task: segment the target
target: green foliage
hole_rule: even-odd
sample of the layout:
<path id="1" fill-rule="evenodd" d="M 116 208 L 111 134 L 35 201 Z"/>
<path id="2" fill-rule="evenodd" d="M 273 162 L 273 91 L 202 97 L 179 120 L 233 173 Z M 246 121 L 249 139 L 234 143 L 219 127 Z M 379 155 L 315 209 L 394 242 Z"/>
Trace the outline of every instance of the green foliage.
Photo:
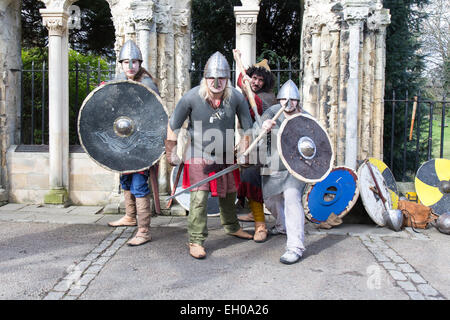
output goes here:
<path id="1" fill-rule="evenodd" d="M 39 48 L 22 49 L 23 73 L 23 91 L 22 120 L 22 144 L 48 144 L 48 67 L 45 65 L 48 60 L 47 53 Z M 84 99 L 100 82 L 109 80 L 113 76 L 114 72 L 105 60 L 99 56 L 91 55 L 87 56 L 79 53 L 73 50 L 69 50 L 69 117 L 70 129 L 69 136 L 70 144 L 79 144 L 76 131 L 77 125 L 78 112 Z M 42 130 L 42 124 L 44 124 L 44 133 Z"/>
<path id="2" fill-rule="evenodd" d="M 91 54 L 104 56 L 111 60 L 114 56 L 115 29 L 111 17 L 111 13 L 107 1 L 101 0 L 78 0 L 73 4 L 80 8 L 81 18 L 81 28 L 77 29 L 73 28 L 69 30 L 69 41 L 71 48 L 84 54 Z M 48 29 L 42 25 L 42 17 L 39 10 L 46 7 L 41 0 L 22 0 L 21 18 L 22 22 L 22 47 L 27 49 L 36 48 L 40 48 L 41 52 L 45 51 L 48 44 Z"/>

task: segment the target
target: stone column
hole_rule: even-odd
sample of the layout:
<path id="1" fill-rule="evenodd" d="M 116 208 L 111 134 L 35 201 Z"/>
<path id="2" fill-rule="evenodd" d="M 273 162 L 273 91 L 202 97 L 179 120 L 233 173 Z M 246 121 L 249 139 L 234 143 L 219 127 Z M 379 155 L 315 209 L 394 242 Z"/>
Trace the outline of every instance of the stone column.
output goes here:
<path id="1" fill-rule="evenodd" d="M 347 91 L 346 129 L 345 148 L 345 165 L 350 168 L 356 170 L 357 166 L 358 146 L 358 125 L 359 103 L 359 64 L 360 42 L 360 35 L 366 18 L 369 12 L 369 5 L 368 0 L 348 0 L 343 2 L 344 12 L 344 19 L 349 25 L 349 75 Z"/>
<path id="2" fill-rule="evenodd" d="M 381 0 L 376 3 L 378 4 L 377 9 L 374 14 L 369 17 L 368 20 L 367 25 L 369 29 L 375 31 L 375 67 L 373 96 L 374 104 L 373 117 L 374 121 L 373 136 L 373 156 L 379 159 L 383 159 L 383 134 L 384 112 L 384 101 L 385 81 L 386 49 L 385 45 L 386 31 L 387 26 L 390 24 L 390 17 L 389 10 L 382 8 Z"/>
<path id="3" fill-rule="evenodd" d="M 141 50 L 143 58 L 143 67 L 149 71 L 152 75 L 156 75 L 156 25 L 154 19 L 154 2 L 150 0 L 134 1 L 131 4 L 131 9 L 133 13 L 133 17 L 138 35 L 139 41 L 138 45 Z"/>
<path id="4" fill-rule="evenodd" d="M 75 1 L 66 1 L 62 6 L 58 1 L 53 5 L 52 1 L 46 1 L 47 8 L 39 10 L 43 18 L 43 23 L 49 31 L 49 130 L 49 187 L 50 191 L 44 196 L 44 202 L 51 204 L 64 204 L 68 202 L 68 181 L 69 173 L 68 154 L 69 150 L 68 137 L 69 133 L 68 118 L 68 40 L 67 20 L 69 16 L 67 10 L 70 4 Z"/>
<path id="5" fill-rule="evenodd" d="M 242 6 L 234 6 L 234 12 L 236 20 L 236 48 L 240 50 L 242 63 L 246 67 L 253 65 L 256 61 L 256 31 L 257 17 L 260 9 L 259 6 L 260 0 L 246 0 L 248 1 L 241 0 Z"/>

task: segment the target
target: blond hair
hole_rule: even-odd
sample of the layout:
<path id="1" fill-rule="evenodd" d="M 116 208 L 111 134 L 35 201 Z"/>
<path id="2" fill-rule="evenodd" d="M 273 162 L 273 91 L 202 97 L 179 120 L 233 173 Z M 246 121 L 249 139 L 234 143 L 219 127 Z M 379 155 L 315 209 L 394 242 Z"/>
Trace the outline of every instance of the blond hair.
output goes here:
<path id="1" fill-rule="evenodd" d="M 199 92 L 200 97 L 206 101 L 207 101 L 211 100 L 212 96 L 210 90 L 207 85 L 206 80 L 207 79 L 203 78 L 200 83 L 200 87 Z M 227 79 L 227 84 L 223 94 L 223 103 L 224 105 L 228 104 L 231 98 L 232 94 L 232 88 L 230 79 Z"/>

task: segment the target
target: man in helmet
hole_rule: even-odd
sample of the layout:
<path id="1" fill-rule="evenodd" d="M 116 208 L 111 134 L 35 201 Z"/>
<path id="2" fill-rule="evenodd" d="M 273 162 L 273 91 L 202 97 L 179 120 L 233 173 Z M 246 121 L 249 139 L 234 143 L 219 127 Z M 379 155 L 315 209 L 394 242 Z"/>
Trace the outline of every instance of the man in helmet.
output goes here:
<path id="1" fill-rule="evenodd" d="M 255 224 L 254 241 L 260 243 L 267 240 L 268 233 L 265 220 L 261 183 L 260 169 L 256 166 L 251 166 L 247 168 L 241 168 L 241 182 L 238 189 L 238 197 L 243 204 L 246 198 L 251 211 L 252 212 L 238 217 L 239 221 L 254 222 Z M 248 82 L 252 91 L 259 115 L 277 102 L 273 92 L 274 78 L 266 59 L 263 60 L 247 69 L 245 74 L 240 72 L 237 83 L 240 88 L 243 89 L 244 82 Z M 233 52 L 236 60 L 240 59 L 241 52 L 236 48 Z M 253 121 L 255 121 L 255 114 L 249 102 L 249 109 Z M 245 96 L 247 92 L 242 90 Z"/>
<path id="2" fill-rule="evenodd" d="M 110 222 L 109 226 L 115 227 L 124 226 L 138 226 L 138 230 L 135 236 L 127 244 L 131 246 L 136 246 L 141 245 L 151 240 L 150 229 L 151 212 L 150 205 L 150 190 L 148 186 L 149 170 L 127 174 L 121 174 L 120 179 L 121 187 L 124 191 L 125 207 L 125 215 L 117 221 Z M 121 49 L 119 56 L 119 61 L 124 72 L 116 76 L 115 80 L 131 80 L 143 83 L 158 94 L 160 94 L 151 74 L 141 66 L 142 62 L 142 55 L 140 50 L 132 40 L 128 40 Z M 154 171 L 154 168 L 149 169 Z"/>
<path id="3" fill-rule="evenodd" d="M 261 116 L 262 128 L 272 131 L 267 142 L 270 147 L 267 156 L 268 161 L 267 166 L 261 169 L 263 194 L 264 202 L 267 208 L 276 218 L 276 225 L 269 231 L 271 235 L 283 234 L 287 234 L 286 252 L 281 256 L 280 261 L 285 264 L 291 264 L 299 261 L 305 249 L 304 244 L 304 212 L 302 202 L 302 196 L 305 183 L 297 179 L 290 174 L 282 162 L 277 149 L 276 140 L 277 130 L 283 121 L 296 114 L 303 112 L 301 108 L 299 91 L 293 81 L 289 80 L 282 87 L 277 96 L 278 104 L 272 106 Z M 284 107 L 284 112 L 280 115 L 276 121 L 271 120 L 280 109 Z M 260 130 L 255 123 L 255 135 Z"/>
<path id="4" fill-rule="evenodd" d="M 237 116 L 241 126 L 245 130 L 251 129 L 252 123 L 248 107 L 242 94 L 230 85 L 230 67 L 224 56 L 217 51 L 208 59 L 200 85 L 190 90 L 181 98 L 169 120 L 166 143 L 166 156 L 170 165 L 177 165 L 180 161 L 176 154 L 177 133 L 187 119 L 191 143 L 185 155 L 183 181 L 183 187 L 186 188 L 221 170 L 234 163 L 234 146 L 235 116 Z M 209 192 L 214 196 L 218 196 L 221 222 L 227 234 L 246 239 L 252 239 L 251 235 L 242 230 L 237 218 L 235 204 L 237 186 L 239 182 L 239 171 L 235 170 L 191 191 L 190 198 L 190 206 L 188 219 L 189 251 L 191 256 L 198 259 L 204 258 L 206 254 L 203 244 L 208 234 L 206 209 Z M 241 152 L 248 147 L 250 136 L 244 135 Z"/>

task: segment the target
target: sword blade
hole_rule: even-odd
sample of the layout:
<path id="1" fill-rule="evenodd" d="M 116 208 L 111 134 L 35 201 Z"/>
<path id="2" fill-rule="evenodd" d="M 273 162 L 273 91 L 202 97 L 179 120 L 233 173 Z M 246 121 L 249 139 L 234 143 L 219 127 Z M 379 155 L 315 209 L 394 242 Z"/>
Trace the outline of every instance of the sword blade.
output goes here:
<path id="1" fill-rule="evenodd" d="M 226 174 L 235 170 L 240 166 L 237 164 L 235 164 L 222 170 L 209 177 L 202 180 L 196 183 L 185 189 L 184 189 L 169 197 L 166 199 L 168 200 L 172 199 L 179 195 L 187 192 L 204 184 L 208 183 L 208 182 Z"/>

